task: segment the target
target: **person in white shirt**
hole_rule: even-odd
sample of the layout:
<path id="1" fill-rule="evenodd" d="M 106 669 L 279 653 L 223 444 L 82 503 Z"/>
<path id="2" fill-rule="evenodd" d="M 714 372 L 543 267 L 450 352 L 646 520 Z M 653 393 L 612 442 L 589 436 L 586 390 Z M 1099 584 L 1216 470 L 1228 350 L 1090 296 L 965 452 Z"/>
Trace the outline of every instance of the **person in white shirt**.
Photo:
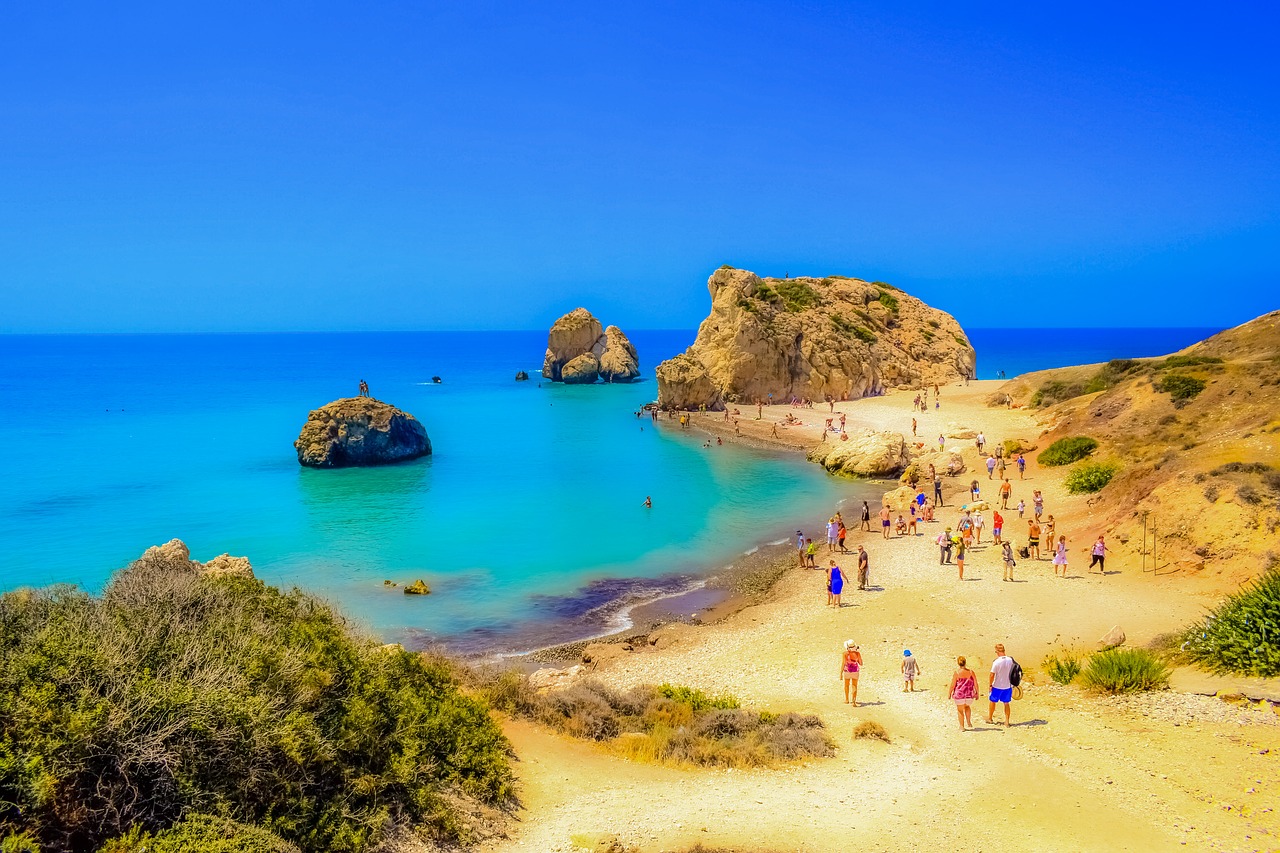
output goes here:
<path id="1" fill-rule="evenodd" d="M 989 712 L 985 722 L 995 724 L 994 715 L 997 703 L 1004 703 L 1005 726 L 1011 725 L 1011 713 L 1012 685 L 1010 681 L 1010 674 L 1014 664 L 1013 658 L 1006 656 L 1004 644 L 996 644 L 994 648 L 997 656 L 992 664 L 989 679 Z"/>

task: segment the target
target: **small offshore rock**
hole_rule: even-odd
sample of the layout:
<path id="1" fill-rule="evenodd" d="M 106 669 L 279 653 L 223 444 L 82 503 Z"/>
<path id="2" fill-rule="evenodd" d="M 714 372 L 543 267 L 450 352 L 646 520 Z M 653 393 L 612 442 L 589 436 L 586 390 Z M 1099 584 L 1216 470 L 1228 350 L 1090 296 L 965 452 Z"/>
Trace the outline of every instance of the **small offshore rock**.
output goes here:
<path id="1" fill-rule="evenodd" d="M 385 587 L 395 587 L 399 585 L 397 583 L 388 579 L 383 582 Z"/>
<path id="2" fill-rule="evenodd" d="M 515 374 L 515 381 L 527 381 L 529 378 L 528 372 L 521 370 Z"/>
<path id="3" fill-rule="evenodd" d="M 407 584 L 402 591 L 406 594 L 424 595 L 430 593 L 430 589 L 426 583 L 420 579 L 411 584 Z"/>
<path id="4" fill-rule="evenodd" d="M 306 467 L 327 468 L 370 466 L 399 462 L 431 454 L 432 447 L 424 426 L 413 416 L 389 404 L 367 397 L 357 397 L 337 400 L 312 411 L 294 444 L 300 464 Z"/>
<path id="5" fill-rule="evenodd" d="M 254 574 L 249 560 L 245 557 L 233 557 L 225 552 L 198 566 L 201 574 L 212 576 L 236 576 L 253 578 Z"/>

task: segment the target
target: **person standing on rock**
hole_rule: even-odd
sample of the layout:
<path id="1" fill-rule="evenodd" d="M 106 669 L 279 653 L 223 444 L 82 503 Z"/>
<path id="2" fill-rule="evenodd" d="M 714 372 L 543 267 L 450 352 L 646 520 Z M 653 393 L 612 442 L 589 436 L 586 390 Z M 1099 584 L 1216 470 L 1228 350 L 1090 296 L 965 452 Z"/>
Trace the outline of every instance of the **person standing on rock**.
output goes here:
<path id="1" fill-rule="evenodd" d="M 844 685 L 845 703 L 856 707 L 858 681 L 863 662 L 858 646 L 851 639 L 845 641 L 840 664 L 840 677 Z"/>
<path id="2" fill-rule="evenodd" d="M 1014 662 L 1012 658 L 1006 655 L 1004 644 L 996 644 L 994 648 L 997 656 L 992 665 L 989 677 L 989 712 L 985 722 L 995 724 L 994 715 L 997 703 L 1004 704 L 1005 727 L 1011 726 L 1012 684 L 1010 680 L 1010 674 L 1013 668 Z"/>

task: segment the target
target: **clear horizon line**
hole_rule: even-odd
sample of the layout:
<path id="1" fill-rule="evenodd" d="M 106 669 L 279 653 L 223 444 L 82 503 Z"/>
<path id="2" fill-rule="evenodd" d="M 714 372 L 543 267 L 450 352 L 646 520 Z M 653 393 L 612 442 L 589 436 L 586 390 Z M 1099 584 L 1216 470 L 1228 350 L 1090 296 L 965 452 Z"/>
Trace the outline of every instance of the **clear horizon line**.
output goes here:
<path id="1" fill-rule="evenodd" d="M 336 329 L 224 330 L 72 331 L 0 331 L 0 337 L 71 337 L 78 336 L 89 337 L 128 336 L 238 335 L 242 336 L 263 335 L 381 334 L 471 334 L 548 332 L 545 328 L 507 329 Z M 967 331 L 1087 331 L 1204 330 L 1212 329 L 1223 330 L 1236 327 L 1216 324 L 1205 325 L 1087 326 L 969 326 Z M 697 325 L 690 327 L 635 327 L 632 332 L 697 332 Z"/>

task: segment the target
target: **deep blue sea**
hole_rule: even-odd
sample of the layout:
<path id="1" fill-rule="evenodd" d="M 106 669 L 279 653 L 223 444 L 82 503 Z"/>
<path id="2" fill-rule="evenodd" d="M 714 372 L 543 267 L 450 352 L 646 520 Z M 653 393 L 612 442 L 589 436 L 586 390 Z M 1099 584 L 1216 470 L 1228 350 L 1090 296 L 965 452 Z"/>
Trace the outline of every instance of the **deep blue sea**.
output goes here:
<path id="1" fill-rule="evenodd" d="M 259 577 L 276 585 L 297 585 L 327 598 L 384 638 L 419 644 L 436 640 L 465 651 L 511 650 L 600 632 L 619 618 L 616 600 L 676 591 L 762 543 L 783 538 L 805 520 L 815 530 L 837 505 L 880 494 L 879 486 L 838 480 L 802 461 L 730 446 L 705 448 L 701 436 L 657 429 L 633 412 L 656 395 L 652 367 L 691 343 L 693 331 L 633 332 L 646 380 L 633 385 L 571 387 L 538 382 L 545 332 L 198 335 L 0 336 L 0 393 L 8 403 L 0 508 L 0 589 L 65 582 L 98 591 L 111 573 L 154 544 L 181 537 L 201 561 L 223 552 L 249 557 Z M 292 444 L 310 409 L 354 392 L 363 377 L 375 396 L 411 412 L 425 424 L 435 449 L 431 458 L 386 468 L 321 471 L 300 468 Z M 1217 330 L 971 330 L 982 378 L 1068 364 L 1172 352 Z M 426 580 L 434 594 L 415 598 L 382 583 Z M 534 377 L 528 383 L 512 381 L 520 368 Z"/>

